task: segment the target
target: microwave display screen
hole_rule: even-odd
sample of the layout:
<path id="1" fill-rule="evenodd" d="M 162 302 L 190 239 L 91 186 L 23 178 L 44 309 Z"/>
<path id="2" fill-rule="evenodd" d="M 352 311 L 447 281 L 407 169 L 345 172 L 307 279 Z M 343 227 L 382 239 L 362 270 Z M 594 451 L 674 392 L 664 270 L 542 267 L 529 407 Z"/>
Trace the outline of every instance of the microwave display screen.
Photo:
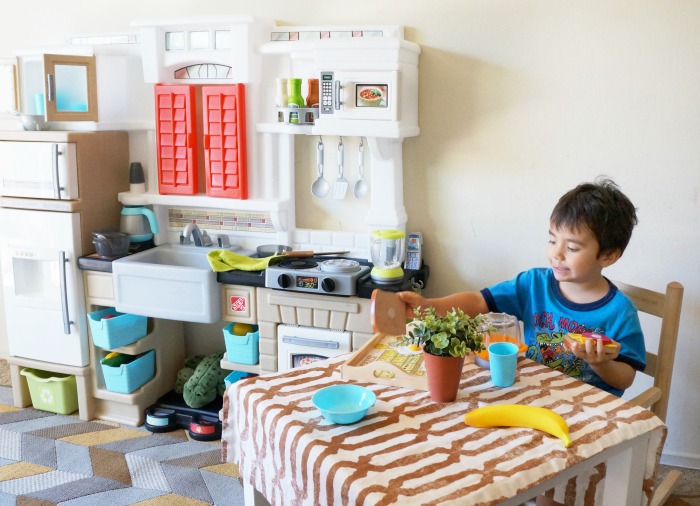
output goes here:
<path id="1" fill-rule="evenodd" d="M 296 286 L 300 288 L 314 289 L 318 289 L 318 282 L 319 278 L 310 276 L 296 276 Z"/>
<path id="2" fill-rule="evenodd" d="M 369 84 L 356 84 L 355 89 L 355 101 L 356 107 L 384 108 L 388 107 L 388 91 L 389 86 L 386 84 Z"/>

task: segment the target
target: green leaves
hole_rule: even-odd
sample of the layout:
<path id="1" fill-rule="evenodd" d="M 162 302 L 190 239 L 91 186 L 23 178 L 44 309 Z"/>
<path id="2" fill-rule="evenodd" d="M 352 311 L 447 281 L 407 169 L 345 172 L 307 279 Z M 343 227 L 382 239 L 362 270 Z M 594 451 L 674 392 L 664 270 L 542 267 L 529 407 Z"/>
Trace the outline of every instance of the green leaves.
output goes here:
<path id="1" fill-rule="evenodd" d="M 481 316 L 471 318 L 460 309 L 453 308 L 442 317 L 436 314 L 434 306 L 423 310 L 419 307 L 414 310 L 415 317 L 412 321 L 412 327 L 405 341 L 424 346 L 425 351 L 431 354 L 439 356 L 465 356 L 469 351 L 477 352 L 483 350 L 483 322 Z"/>

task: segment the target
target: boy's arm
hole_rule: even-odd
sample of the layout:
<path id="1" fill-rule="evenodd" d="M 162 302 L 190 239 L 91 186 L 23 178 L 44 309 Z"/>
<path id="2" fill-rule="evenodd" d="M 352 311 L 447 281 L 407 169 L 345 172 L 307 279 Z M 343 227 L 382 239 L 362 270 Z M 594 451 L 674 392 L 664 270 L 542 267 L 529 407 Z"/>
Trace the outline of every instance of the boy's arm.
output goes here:
<path id="1" fill-rule="evenodd" d="M 406 304 L 406 318 L 413 318 L 414 316 L 413 309 L 420 307 L 424 309 L 431 306 L 435 307 L 437 314 L 443 316 L 453 308 L 459 308 L 471 317 L 488 312 L 488 307 L 484 298 L 480 292 L 461 292 L 438 298 L 426 298 L 414 292 L 407 291 L 398 293 L 399 298 Z"/>

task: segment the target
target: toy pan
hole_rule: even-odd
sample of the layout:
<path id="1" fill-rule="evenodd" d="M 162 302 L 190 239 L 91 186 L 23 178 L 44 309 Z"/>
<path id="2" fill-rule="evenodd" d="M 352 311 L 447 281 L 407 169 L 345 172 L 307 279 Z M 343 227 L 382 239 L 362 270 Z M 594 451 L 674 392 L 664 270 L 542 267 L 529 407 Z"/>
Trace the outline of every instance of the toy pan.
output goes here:
<path id="1" fill-rule="evenodd" d="M 213 441 L 221 438 L 221 423 L 217 416 L 223 405 L 223 399 L 219 396 L 212 402 L 200 408 L 192 408 L 187 405 L 181 395 L 171 391 L 162 397 L 153 405 L 146 410 L 146 421 L 144 425 L 147 430 L 156 433 L 168 432 L 180 428 L 188 430 L 190 437 L 198 441 Z"/>

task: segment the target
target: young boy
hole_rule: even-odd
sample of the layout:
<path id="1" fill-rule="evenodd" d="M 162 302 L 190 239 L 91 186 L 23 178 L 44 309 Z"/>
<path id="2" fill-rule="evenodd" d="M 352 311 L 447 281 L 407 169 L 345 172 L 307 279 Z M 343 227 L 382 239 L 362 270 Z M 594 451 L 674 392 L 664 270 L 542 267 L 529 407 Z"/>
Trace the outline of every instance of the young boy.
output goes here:
<path id="1" fill-rule="evenodd" d="M 598 178 L 594 183 L 581 184 L 561 197 L 550 217 L 548 255 L 551 268 L 535 268 L 521 273 L 512 279 L 475 292 L 462 292 L 439 298 L 428 299 L 412 292 L 399 292 L 399 296 L 406 305 L 406 316 L 412 318 L 414 308 L 434 306 L 440 315 L 454 307 L 459 308 L 471 316 L 491 311 L 511 314 L 524 322 L 524 334 L 528 357 L 619 396 L 632 384 L 637 370 L 645 368 L 645 345 L 636 309 L 630 300 L 602 275 L 602 270 L 612 265 L 620 258 L 628 243 L 637 220 L 635 207 L 611 180 Z M 614 349 L 606 348 L 602 341 L 587 340 L 584 344 L 565 345 L 564 338 L 569 332 L 579 334 L 586 331 L 601 333 L 613 339 Z"/>

